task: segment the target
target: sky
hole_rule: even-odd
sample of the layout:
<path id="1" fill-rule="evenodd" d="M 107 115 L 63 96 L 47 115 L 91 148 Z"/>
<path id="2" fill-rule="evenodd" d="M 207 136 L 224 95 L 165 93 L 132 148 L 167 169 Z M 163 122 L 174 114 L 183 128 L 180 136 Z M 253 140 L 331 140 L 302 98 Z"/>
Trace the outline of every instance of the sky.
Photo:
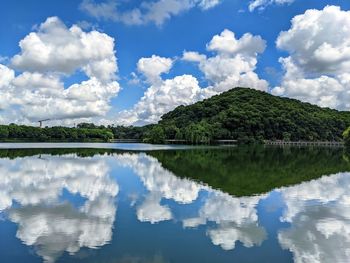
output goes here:
<path id="1" fill-rule="evenodd" d="M 81 0 L 59 1 L 31 0 L 2 0 L 0 6 L 0 124 L 12 123 L 38 125 L 38 120 L 49 119 L 45 125 L 73 125 L 80 122 L 93 122 L 97 124 L 142 125 L 157 122 L 163 114 L 180 105 L 188 105 L 236 87 L 247 87 L 268 92 L 274 95 L 293 98 L 321 106 L 342 110 L 350 110 L 350 1 L 346 0 L 163 0 Z"/>

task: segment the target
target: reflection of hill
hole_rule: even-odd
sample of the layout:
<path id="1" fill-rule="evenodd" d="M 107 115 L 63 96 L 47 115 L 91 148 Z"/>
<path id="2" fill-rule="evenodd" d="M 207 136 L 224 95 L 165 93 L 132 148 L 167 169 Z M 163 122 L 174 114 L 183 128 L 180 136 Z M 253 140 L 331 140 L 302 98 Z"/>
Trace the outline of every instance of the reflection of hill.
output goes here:
<path id="1" fill-rule="evenodd" d="M 342 150 L 334 148 L 285 148 L 271 147 L 267 148 L 261 147 L 231 147 L 229 148 L 207 148 L 197 149 L 175 150 L 147 151 L 147 154 L 157 158 L 161 162 L 163 167 L 167 169 L 179 177 L 185 177 L 205 183 L 216 189 L 220 189 L 230 194 L 238 196 L 244 196 L 264 193 L 278 187 L 292 185 L 318 178 L 322 176 L 341 172 L 350 171 L 350 164 L 348 160 L 349 155 L 343 154 Z M 0 158 L 7 158 L 12 159 L 19 157 L 31 156 L 45 154 L 56 155 L 75 154 L 79 157 L 86 157 L 106 154 L 111 155 L 116 154 L 137 152 L 139 151 L 127 151 L 111 149 L 69 149 L 0 149 Z"/>
<path id="2" fill-rule="evenodd" d="M 143 199 L 137 206 L 137 217 L 139 221 L 144 222 L 157 223 L 170 220 L 181 221 L 184 228 L 191 228 L 204 227 L 213 244 L 219 246 L 225 250 L 233 250 L 239 240 L 246 247 L 260 246 L 266 238 L 266 230 L 258 223 L 258 215 L 256 207 L 259 202 L 265 195 L 245 197 L 234 197 L 230 195 L 185 178 L 180 178 L 176 176 L 168 170 L 163 168 L 160 162 L 155 158 L 144 153 L 136 154 L 124 153 L 126 154 L 115 155 L 116 162 L 126 167 L 130 167 L 138 177 L 148 191 L 147 195 Z M 194 203 L 201 204 L 190 213 L 186 213 L 186 206 Z M 172 200 L 178 205 L 177 209 L 164 203 L 165 199 Z M 205 196 L 200 197 L 200 192 L 205 193 Z M 179 217 L 179 210 L 183 214 Z"/>
<path id="3" fill-rule="evenodd" d="M 156 151 L 147 153 L 157 158 L 162 163 L 163 167 L 171 171 L 176 175 L 180 177 L 186 177 L 203 182 L 214 188 L 220 189 L 230 194 L 238 196 L 244 196 L 268 192 L 273 189 L 278 187 L 292 185 L 318 178 L 322 176 L 350 170 L 350 164 L 346 162 L 342 156 L 342 150 L 329 148 L 274 148 L 252 147 L 248 148 L 238 147 L 233 148 L 221 149 L 207 149 L 167 151 Z"/>

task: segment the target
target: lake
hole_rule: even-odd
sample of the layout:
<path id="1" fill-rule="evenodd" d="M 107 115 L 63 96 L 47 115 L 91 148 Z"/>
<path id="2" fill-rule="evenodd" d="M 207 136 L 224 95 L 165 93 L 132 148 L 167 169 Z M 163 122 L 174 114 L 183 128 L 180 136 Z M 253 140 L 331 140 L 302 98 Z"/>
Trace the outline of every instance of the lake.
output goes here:
<path id="1" fill-rule="evenodd" d="M 155 146 L 140 144 L 0 144 L 0 255 L 2 263 L 24 262 L 28 263 L 39 262 L 174 263 L 279 262 L 347 262 L 350 257 L 350 160 L 340 148 L 222 147 Z"/>

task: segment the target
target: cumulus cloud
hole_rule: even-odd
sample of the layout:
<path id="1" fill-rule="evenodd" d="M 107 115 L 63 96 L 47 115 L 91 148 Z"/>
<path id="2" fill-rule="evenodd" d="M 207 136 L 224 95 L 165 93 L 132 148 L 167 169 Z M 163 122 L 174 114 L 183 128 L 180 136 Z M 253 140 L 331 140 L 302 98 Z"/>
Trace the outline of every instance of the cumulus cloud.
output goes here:
<path id="1" fill-rule="evenodd" d="M 207 50 L 215 53 L 215 55 L 205 59 L 203 56 L 195 58 L 196 53 L 192 53 L 184 52 L 183 57 L 184 60 L 195 61 L 199 62 L 199 68 L 204 74 L 211 85 L 202 91 L 204 98 L 230 89 L 236 87 L 248 87 L 266 91 L 269 84 L 265 80 L 259 79 L 258 75 L 254 72 L 257 62 L 257 56 L 265 50 L 266 42 L 259 36 L 254 36 L 249 33 L 244 34 L 240 39 L 237 39 L 232 31 L 226 29 L 219 35 L 215 35 L 207 45 Z"/>
<path id="2" fill-rule="evenodd" d="M 5 66 L 0 64 L 0 88 L 7 87 L 11 82 L 14 79 L 15 75 L 14 71 Z"/>
<path id="3" fill-rule="evenodd" d="M 8 66 L 0 65 L 0 107 L 3 111 L 2 122 L 16 121 L 24 123 L 30 123 L 42 118 L 56 120 L 82 118 L 89 118 L 106 114 L 110 108 L 109 103 L 112 97 L 116 96 L 120 88 L 116 80 L 117 66 L 114 47 L 114 39 L 103 33 L 95 31 L 85 32 L 79 27 L 74 25 L 69 28 L 65 26 L 61 20 L 56 17 L 50 17 L 38 27 L 37 32 L 32 32 L 20 41 L 21 52 L 11 59 L 10 66 L 20 71 L 18 75 Z M 88 79 L 65 88 L 64 79 L 73 75 L 77 72 L 83 72 Z M 17 116 L 13 120 L 13 115 Z"/>
<path id="4" fill-rule="evenodd" d="M 350 11 L 342 11 L 338 6 L 327 6 L 322 10 L 318 10 L 312 9 L 308 10 L 303 14 L 295 16 L 291 22 L 292 24 L 290 30 L 281 32 L 276 42 L 278 48 L 288 51 L 291 55 L 293 59 L 302 69 L 306 69 L 315 73 L 342 73 L 346 70 L 350 70 L 350 39 L 349 35 L 350 31 Z"/>
<path id="5" fill-rule="evenodd" d="M 350 109 L 350 77 L 349 73 L 350 67 L 350 11 L 342 11 L 338 6 L 327 6 L 322 10 L 308 10 L 304 13 L 293 18 L 291 28 L 287 31 L 281 32 L 276 42 L 278 48 L 288 51 L 291 56 L 284 58 L 279 58 L 285 71 L 285 75 L 280 86 L 273 89 L 272 93 L 276 95 L 281 95 L 295 98 L 322 106 L 346 110 Z"/>
<path id="6" fill-rule="evenodd" d="M 10 85 L 10 83 L 14 80 L 15 76 L 15 71 L 1 64 L 0 65 L 0 95 L 1 93 L 0 100 L 0 110 L 4 110 L 9 106 L 9 102 L 12 96 L 10 88 L 12 89 Z M 0 120 L 4 117 L 0 118 Z"/>
<path id="7" fill-rule="evenodd" d="M 244 34 L 240 39 L 236 39 L 234 32 L 226 29 L 219 35 L 215 35 L 207 46 L 208 51 L 215 51 L 222 54 L 241 54 L 249 56 L 254 56 L 258 53 L 262 53 L 265 49 L 266 45 L 265 41 L 259 36 L 254 36 L 249 33 Z"/>
<path id="8" fill-rule="evenodd" d="M 260 10 L 264 10 L 268 5 L 277 4 L 277 5 L 290 4 L 294 2 L 296 0 L 254 0 L 249 3 L 249 11 L 252 12 L 256 9 Z"/>
<path id="9" fill-rule="evenodd" d="M 61 20 L 56 17 L 50 17 L 43 23 L 39 27 L 37 32 L 32 32 L 20 41 L 19 45 L 21 49 L 21 53 L 13 57 L 11 61 L 14 67 L 23 71 L 38 72 L 60 72 L 68 74 L 73 72 L 78 69 L 85 69 L 89 77 L 95 77 L 101 80 L 110 80 L 114 75 L 117 69 L 116 60 L 114 53 L 114 39 L 105 34 L 94 31 L 87 33 L 83 32 L 82 29 L 75 25 L 70 28 L 66 27 Z M 101 72 L 106 70 L 107 73 Z"/>
<path id="10" fill-rule="evenodd" d="M 173 63 L 172 59 L 163 57 L 155 56 L 157 55 L 152 55 L 151 57 L 147 58 L 142 58 L 138 60 L 137 67 L 138 71 L 142 73 L 147 79 L 149 83 L 156 83 L 160 81 L 161 81 L 161 79 L 160 75 L 163 73 L 168 73 L 169 71 L 172 67 Z"/>
<path id="11" fill-rule="evenodd" d="M 177 106 L 182 105 L 188 105 L 198 100 L 197 96 L 199 95 L 200 89 L 197 79 L 190 75 L 184 75 L 178 76 L 172 79 L 162 80 L 159 82 L 154 84 L 148 88 L 142 97 L 131 110 L 127 110 L 120 113 L 118 119 L 124 124 L 130 124 L 139 125 L 153 123 L 157 122 L 162 115 L 172 110 Z"/>
<path id="12" fill-rule="evenodd" d="M 209 56 L 193 51 L 183 51 L 182 60 L 198 64 L 199 68 L 203 73 L 210 86 L 201 88 L 197 79 L 191 75 L 185 75 L 177 76 L 171 79 L 162 79 L 160 74 L 169 72 L 174 62 L 172 59 L 153 55 L 151 58 L 141 58 L 138 63 L 138 69 L 146 78 L 151 85 L 146 91 L 141 99 L 132 109 L 120 113 L 118 118 L 122 124 L 145 124 L 157 122 L 162 115 L 181 105 L 188 105 L 238 86 L 254 88 L 260 90 L 267 90 L 268 84 L 265 80 L 259 78 L 254 71 L 256 67 L 258 55 L 265 50 L 266 44 L 264 40 L 259 36 L 254 36 L 248 33 L 237 39 L 232 31 L 225 29 L 221 34 L 215 35 L 207 45 L 207 51 L 215 55 Z"/>
<path id="13" fill-rule="evenodd" d="M 186 61 L 193 62 L 202 62 L 206 60 L 207 56 L 194 51 L 184 51 L 183 54 L 182 59 Z"/>
<path id="14" fill-rule="evenodd" d="M 153 23 L 159 26 L 172 17 L 180 14 L 196 7 L 205 10 L 215 7 L 216 5 L 220 4 L 221 0 L 168 0 L 146 1 L 142 1 L 139 6 L 129 10 L 121 11 L 118 8 L 120 4 L 113 0 L 107 2 L 97 3 L 92 0 L 83 0 L 80 6 L 80 9 L 90 15 L 98 19 L 103 19 L 121 22 L 130 25 L 139 25 Z"/>

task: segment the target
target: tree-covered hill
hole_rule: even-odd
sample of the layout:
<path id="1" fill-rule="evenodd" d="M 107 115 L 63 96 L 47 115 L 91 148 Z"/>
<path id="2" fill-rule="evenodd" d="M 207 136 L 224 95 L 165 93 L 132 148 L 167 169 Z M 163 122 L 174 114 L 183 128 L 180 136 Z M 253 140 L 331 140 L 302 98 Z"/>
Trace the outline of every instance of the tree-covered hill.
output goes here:
<path id="1" fill-rule="evenodd" d="M 327 141 L 341 141 L 344 130 L 350 125 L 350 112 L 343 112 L 327 108 L 322 108 L 308 103 L 304 103 L 294 99 L 278 97 L 267 93 L 247 88 L 235 88 L 221 94 L 188 106 L 180 106 L 168 113 L 162 116 L 158 126 L 153 127 L 152 131 L 158 134 L 157 138 L 163 129 L 165 139 L 182 139 L 193 143 L 208 142 L 212 140 L 225 139 L 236 139 L 244 142 L 268 140 L 289 140 L 296 141 L 303 140 L 314 141 L 318 140 Z"/>

